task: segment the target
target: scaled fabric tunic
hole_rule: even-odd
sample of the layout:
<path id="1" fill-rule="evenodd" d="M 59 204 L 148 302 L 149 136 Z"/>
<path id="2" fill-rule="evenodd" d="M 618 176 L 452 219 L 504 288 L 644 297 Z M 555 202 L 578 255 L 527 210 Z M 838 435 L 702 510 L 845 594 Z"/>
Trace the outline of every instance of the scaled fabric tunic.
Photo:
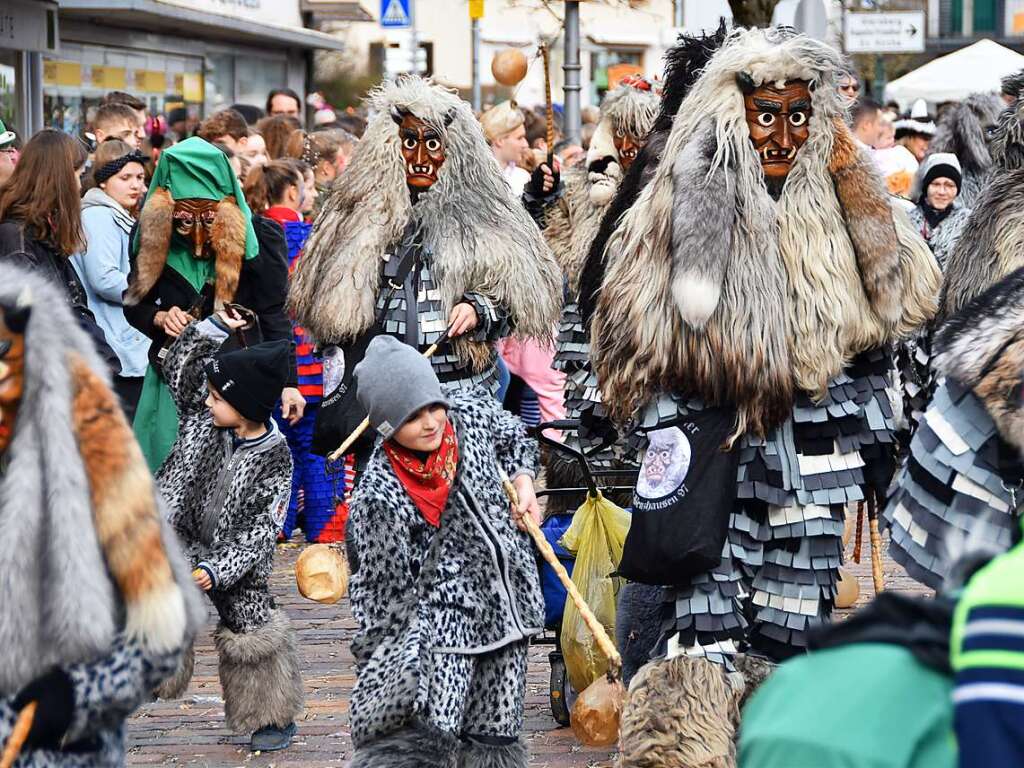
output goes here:
<path id="1" fill-rule="evenodd" d="M 747 432 L 733 446 L 740 452 L 736 495 L 721 563 L 711 571 L 693 578 L 688 586 L 667 588 L 662 640 L 656 655 L 687 653 L 723 659 L 737 651 L 737 643 L 747 638 L 757 649 L 782 658 L 806 647 L 808 627 L 831 614 L 837 592 L 846 507 L 863 500 L 872 486 L 880 493 L 892 471 L 887 457 L 893 444 L 894 418 L 887 391 L 890 357 L 877 349 L 860 355 L 830 383 L 826 398 L 816 405 L 806 393 L 799 393 L 791 417 L 762 440 Z M 678 400 L 666 394 L 645 409 L 638 427 L 643 433 L 677 422 L 681 416 L 703 407 L 698 400 Z M 752 605 L 749 615 L 743 608 L 748 597 Z"/>

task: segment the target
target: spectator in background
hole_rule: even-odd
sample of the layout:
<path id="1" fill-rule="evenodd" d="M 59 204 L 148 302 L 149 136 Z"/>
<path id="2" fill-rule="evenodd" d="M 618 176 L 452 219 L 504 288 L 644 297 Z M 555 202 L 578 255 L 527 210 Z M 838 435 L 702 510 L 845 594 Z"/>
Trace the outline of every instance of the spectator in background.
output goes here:
<path id="1" fill-rule="evenodd" d="M 266 115 L 264 111 L 257 106 L 248 104 L 233 104 L 228 108 L 237 112 L 243 116 L 248 125 L 253 126 Z"/>
<path id="2" fill-rule="evenodd" d="M 582 146 L 566 139 L 557 143 L 554 149 L 554 153 L 563 168 L 570 168 L 585 159 L 585 152 Z"/>
<path id="3" fill-rule="evenodd" d="M 336 175 L 340 175 L 346 168 L 358 141 L 358 139 L 346 130 L 341 128 L 333 128 L 323 132 L 336 140 L 338 147 L 338 152 L 335 159 L 336 171 Z"/>
<path id="4" fill-rule="evenodd" d="M 0 188 L 6 183 L 13 173 L 18 160 L 17 135 L 12 131 L 8 130 L 2 121 L 0 121 Z"/>
<path id="5" fill-rule="evenodd" d="M 146 102 L 139 98 L 123 91 L 110 91 L 104 97 L 102 101 L 103 104 L 117 103 L 125 105 L 132 109 L 136 116 L 140 131 L 139 136 L 140 143 L 145 137 L 145 127 L 148 117 L 147 112 L 148 108 Z"/>
<path id="6" fill-rule="evenodd" d="M 581 127 L 581 143 L 584 150 L 588 152 L 591 140 L 595 133 L 597 126 L 595 123 L 584 123 Z"/>
<path id="7" fill-rule="evenodd" d="M 962 169 L 957 157 L 950 153 L 934 153 L 925 158 L 915 179 L 912 195 L 916 206 L 909 214 L 911 221 L 932 250 L 940 267 L 944 269 L 947 260 L 960 238 L 971 213 L 958 199 L 962 183 Z"/>
<path id="8" fill-rule="evenodd" d="M 525 119 L 521 110 L 513 107 L 511 102 L 506 101 L 496 105 L 482 114 L 480 120 L 486 138 L 502 170 L 503 175 L 517 197 L 521 195 L 530 177 L 530 173 L 519 166 L 524 156 L 530 149 L 526 136 Z"/>
<path id="9" fill-rule="evenodd" d="M 326 131 L 309 133 L 296 129 L 289 138 L 286 149 L 286 156 L 303 161 L 313 169 L 316 188 L 319 194 L 319 203 L 314 209 L 318 211 L 331 185 L 340 173 L 339 167 L 343 169 L 347 161 L 347 155 L 342 158 L 341 144 L 334 131 Z"/>
<path id="10" fill-rule="evenodd" d="M 313 123 L 316 130 L 332 128 L 337 124 L 337 116 L 334 110 L 329 107 L 324 107 L 316 111 L 313 118 Z"/>
<path id="11" fill-rule="evenodd" d="M 292 117 L 301 120 L 302 114 L 302 100 L 296 92 L 288 88 L 273 89 L 268 96 L 266 106 L 266 111 L 269 116 L 281 116 Z"/>
<path id="12" fill-rule="evenodd" d="M 88 158 L 86 148 L 80 140 L 55 129 L 41 129 L 25 144 L 13 173 L 0 192 L 0 260 L 33 270 L 60 288 L 80 326 L 89 334 L 99 353 L 115 374 L 120 370 L 116 357 L 87 305 L 86 293 L 71 262 L 71 256 L 81 250 L 84 244 L 80 204 L 80 177 Z"/>
<path id="13" fill-rule="evenodd" d="M 101 105 L 96 112 L 93 123 L 93 134 L 98 145 L 109 138 L 116 138 L 130 145 L 134 149 L 139 149 L 142 140 L 145 136 L 143 126 L 139 121 L 136 111 L 127 104 L 119 103 L 107 103 Z"/>
<path id="14" fill-rule="evenodd" d="M 233 153 L 244 151 L 247 145 L 249 136 L 249 128 L 243 116 L 235 110 L 227 109 L 215 113 L 201 123 L 197 135 L 201 138 L 211 143 L 220 143 L 231 149 Z"/>
<path id="15" fill-rule="evenodd" d="M 860 91 L 860 81 L 853 63 L 849 59 L 845 59 L 843 68 L 838 79 L 837 88 L 842 98 L 848 105 L 852 105 L 857 101 Z"/>
<path id="16" fill-rule="evenodd" d="M 149 338 L 128 324 L 124 314 L 123 295 L 128 286 L 130 234 L 135 221 L 134 213 L 145 191 L 145 156 L 120 140 L 110 139 L 99 146 L 94 157 L 93 186 L 82 199 L 82 223 L 87 247 L 72 257 L 72 262 L 85 290 L 88 306 L 120 362 L 121 372 L 114 379 L 113 384 L 130 423 L 134 416 L 148 362 Z"/>
<path id="17" fill-rule="evenodd" d="M 366 129 L 366 120 L 361 116 L 353 112 L 336 113 L 337 119 L 337 127 L 344 130 L 357 140 L 361 139 Z"/>
<path id="18" fill-rule="evenodd" d="M 257 167 L 265 165 L 269 160 L 265 141 L 262 135 L 250 127 L 248 141 L 244 149 L 239 153 L 244 161 L 251 167 Z"/>
<path id="19" fill-rule="evenodd" d="M 189 137 L 188 122 L 188 115 L 187 110 L 183 105 L 169 110 L 167 118 L 169 128 L 175 135 L 177 141 L 182 141 Z"/>
<path id="20" fill-rule="evenodd" d="M 539 150 L 542 154 L 546 155 L 549 149 L 547 145 L 546 130 L 546 122 L 545 118 L 533 111 L 526 111 L 524 114 L 524 124 L 526 139 L 529 145 L 530 149 Z"/>
<path id="21" fill-rule="evenodd" d="M 878 103 L 870 99 L 865 98 L 858 101 L 852 111 L 852 128 L 855 138 L 864 146 L 868 148 L 875 148 L 880 138 L 882 123 L 881 110 Z"/>
<path id="22" fill-rule="evenodd" d="M 266 153 L 270 160 L 280 159 L 287 156 L 287 147 L 288 141 L 293 132 L 300 129 L 301 125 L 295 117 L 283 116 L 265 117 L 257 123 L 256 128 L 265 141 Z"/>

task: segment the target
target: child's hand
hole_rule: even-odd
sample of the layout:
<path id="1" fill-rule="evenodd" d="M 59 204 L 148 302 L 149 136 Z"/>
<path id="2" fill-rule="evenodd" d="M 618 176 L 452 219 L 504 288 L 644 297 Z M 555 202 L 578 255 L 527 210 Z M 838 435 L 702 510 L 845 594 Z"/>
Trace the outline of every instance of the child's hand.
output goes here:
<path id="1" fill-rule="evenodd" d="M 541 514 L 538 501 L 535 494 L 533 479 L 528 475 L 519 475 L 513 482 L 520 503 L 512 508 L 512 519 L 520 530 L 526 531 L 526 525 L 523 519 L 525 515 L 529 515 L 539 528 L 541 521 Z"/>
<path id="2" fill-rule="evenodd" d="M 196 568 L 192 574 L 194 581 L 201 590 L 208 591 L 213 588 L 212 581 L 208 572 L 203 568 Z"/>
<path id="3" fill-rule="evenodd" d="M 233 331 L 246 326 L 248 321 L 243 317 L 230 315 L 226 310 L 222 309 L 217 312 L 216 315 L 219 321 L 226 327 Z"/>

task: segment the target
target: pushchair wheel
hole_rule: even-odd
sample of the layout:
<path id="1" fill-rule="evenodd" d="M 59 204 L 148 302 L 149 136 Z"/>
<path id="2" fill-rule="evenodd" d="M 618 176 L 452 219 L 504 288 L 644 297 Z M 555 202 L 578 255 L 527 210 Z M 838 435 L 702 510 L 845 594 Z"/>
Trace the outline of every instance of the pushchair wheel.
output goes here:
<path id="1" fill-rule="evenodd" d="M 549 693 L 550 709 L 555 720 L 562 726 L 570 726 L 570 710 L 573 702 L 569 699 L 574 697 L 568 678 L 564 657 L 560 651 L 554 651 L 549 654 L 549 660 L 551 668 Z"/>

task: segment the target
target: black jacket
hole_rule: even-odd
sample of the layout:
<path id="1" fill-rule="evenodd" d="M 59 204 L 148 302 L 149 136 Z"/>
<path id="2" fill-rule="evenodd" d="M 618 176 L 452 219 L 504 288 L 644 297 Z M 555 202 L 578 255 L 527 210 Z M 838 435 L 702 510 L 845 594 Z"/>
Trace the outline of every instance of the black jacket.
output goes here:
<path id="1" fill-rule="evenodd" d="M 50 245 L 26 235 L 21 220 L 8 219 L 0 222 L 0 260 L 32 270 L 50 280 L 62 290 L 77 321 L 93 341 L 98 353 L 107 365 L 112 375 L 118 375 L 121 370 L 119 360 L 106 341 L 105 336 L 88 307 L 86 293 L 69 257 L 61 254 Z"/>
<path id="2" fill-rule="evenodd" d="M 259 247 L 258 256 L 243 263 L 234 302 L 253 310 L 259 318 L 262 341 L 283 339 L 293 342 L 291 323 L 285 311 L 285 303 L 288 285 L 288 265 L 287 246 L 281 226 L 270 219 L 257 214 L 252 219 Z M 165 268 L 160 278 L 151 290 L 137 305 L 124 308 L 126 318 L 130 324 L 153 339 L 149 355 L 152 364 L 166 340 L 166 335 L 152 323 L 156 313 L 175 305 L 187 312 L 200 295 L 186 279 L 173 269 Z M 293 361 L 290 370 L 288 386 L 297 386 L 297 372 Z M 213 313 L 213 299 L 210 295 L 203 309 L 203 318 Z"/>

